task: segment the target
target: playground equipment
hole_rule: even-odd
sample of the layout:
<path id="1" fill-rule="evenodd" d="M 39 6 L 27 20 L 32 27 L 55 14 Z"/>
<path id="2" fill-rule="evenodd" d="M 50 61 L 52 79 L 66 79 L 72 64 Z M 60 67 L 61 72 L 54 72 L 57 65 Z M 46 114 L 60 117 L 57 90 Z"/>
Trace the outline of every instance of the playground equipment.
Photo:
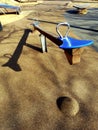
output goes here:
<path id="1" fill-rule="evenodd" d="M 82 14 L 87 14 L 88 10 L 87 8 L 89 7 L 86 5 L 80 6 L 74 5 L 73 7 L 77 9 L 77 13 Z"/>
<path id="2" fill-rule="evenodd" d="M 83 47 L 88 46 L 94 43 L 93 42 L 92 40 L 82 40 L 73 38 L 68 36 L 70 28 L 70 27 L 69 23 L 65 22 L 57 24 L 56 29 L 56 31 L 58 35 L 58 37 L 54 36 L 51 34 L 45 31 L 41 28 L 38 26 L 38 22 L 35 22 L 31 25 L 33 25 L 34 29 L 40 32 L 40 37 L 41 41 L 42 49 L 43 52 L 47 52 L 47 47 L 46 38 L 47 38 L 53 42 L 57 45 L 59 46 L 59 48 L 63 49 L 65 51 L 65 55 L 66 54 L 68 59 L 71 64 L 79 63 L 80 62 L 80 58 L 81 54 L 83 51 Z M 67 26 L 67 30 L 65 36 L 63 36 L 59 30 L 60 25 L 61 26 Z"/>
<path id="3" fill-rule="evenodd" d="M 17 13 L 15 14 L 20 14 L 21 10 L 19 6 L 15 6 L 7 4 L 1 3 L 0 4 L 0 9 L 1 13 L 5 14 L 9 12 L 9 10 L 13 10 Z"/>
<path id="4" fill-rule="evenodd" d="M 37 2 L 37 0 L 16 0 L 19 2 Z"/>

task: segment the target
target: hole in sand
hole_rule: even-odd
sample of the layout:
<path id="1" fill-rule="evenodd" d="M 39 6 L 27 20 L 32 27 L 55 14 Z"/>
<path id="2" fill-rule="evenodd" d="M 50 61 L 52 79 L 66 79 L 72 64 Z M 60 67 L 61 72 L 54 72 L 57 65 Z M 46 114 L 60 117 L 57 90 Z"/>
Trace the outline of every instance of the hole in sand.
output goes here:
<path id="1" fill-rule="evenodd" d="M 62 96 L 64 97 L 59 97 L 57 100 L 57 105 L 60 111 L 66 116 L 75 116 L 79 111 L 79 103 L 76 101 L 77 100 L 71 97 L 66 97 Z"/>

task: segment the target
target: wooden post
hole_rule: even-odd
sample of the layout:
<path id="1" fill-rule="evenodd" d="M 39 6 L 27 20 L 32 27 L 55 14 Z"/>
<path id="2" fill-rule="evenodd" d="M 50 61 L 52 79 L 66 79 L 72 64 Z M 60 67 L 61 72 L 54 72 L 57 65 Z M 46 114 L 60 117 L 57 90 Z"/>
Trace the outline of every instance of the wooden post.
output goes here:
<path id="1" fill-rule="evenodd" d="M 82 51 L 83 53 L 83 48 L 78 48 L 76 49 L 72 49 L 72 64 L 75 64 L 80 62 L 81 56 Z"/>
<path id="2" fill-rule="evenodd" d="M 84 49 L 85 48 L 78 48 L 74 49 L 70 49 L 64 50 L 65 53 L 68 60 L 70 64 L 74 64 L 79 63 L 81 59 L 81 55 Z"/>
<path id="3" fill-rule="evenodd" d="M 78 13 L 81 14 L 87 14 L 87 12 L 88 12 L 86 8 L 82 9 L 78 9 Z"/>

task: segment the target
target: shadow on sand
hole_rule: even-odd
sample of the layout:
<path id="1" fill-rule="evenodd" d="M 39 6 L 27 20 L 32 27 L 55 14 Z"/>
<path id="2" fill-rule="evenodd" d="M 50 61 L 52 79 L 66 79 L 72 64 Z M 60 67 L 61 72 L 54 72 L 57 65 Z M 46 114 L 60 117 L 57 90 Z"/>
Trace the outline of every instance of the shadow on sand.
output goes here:
<path id="1" fill-rule="evenodd" d="M 23 46 L 25 45 L 32 48 L 33 49 L 40 51 L 42 51 L 38 48 L 30 45 L 31 44 L 26 44 L 26 41 L 28 36 L 30 32 L 31 32 L 33 31 L 29 29 L 25 29 L 24 32 L 24 33 L 21 39 L 18 44 L 18 45 L 15 50 L 12 56 L 8 61 L 8 62 L 2 65 L 3 67 L 7 66 L 14 70 L 15 71 L 21 71 L 21 68 L 19 64 L 18 65 L 18 60 L 22 52 Z"/>

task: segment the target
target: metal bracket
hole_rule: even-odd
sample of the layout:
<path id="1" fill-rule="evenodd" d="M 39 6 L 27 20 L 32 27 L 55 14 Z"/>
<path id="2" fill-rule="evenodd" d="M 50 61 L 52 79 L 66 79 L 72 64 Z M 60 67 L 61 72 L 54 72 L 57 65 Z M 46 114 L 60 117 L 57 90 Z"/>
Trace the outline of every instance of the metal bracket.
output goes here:
<path id="1" fill-rule="evenodd" d="M 61 39 L 63 39 L 63 37 L 67 37 L 67 36 L 69 32 L 70 27 L 69 23 L 65 22 L 61 23 L 60 23 L 56 26 L 56 30 Z M 62 36 L 61 32 L 59 31 L 59 27 L 62 25 L 67 26 L 68 27 L 66 31 L 65 36 Z"/>
<path id="2" fill-rule="evenodd" d="M 46 37 L 42 34 L 40 34 L 40 38 L 42 49 L 43 54 L 45 52 L 47 52 L 47 48 Z"/>

